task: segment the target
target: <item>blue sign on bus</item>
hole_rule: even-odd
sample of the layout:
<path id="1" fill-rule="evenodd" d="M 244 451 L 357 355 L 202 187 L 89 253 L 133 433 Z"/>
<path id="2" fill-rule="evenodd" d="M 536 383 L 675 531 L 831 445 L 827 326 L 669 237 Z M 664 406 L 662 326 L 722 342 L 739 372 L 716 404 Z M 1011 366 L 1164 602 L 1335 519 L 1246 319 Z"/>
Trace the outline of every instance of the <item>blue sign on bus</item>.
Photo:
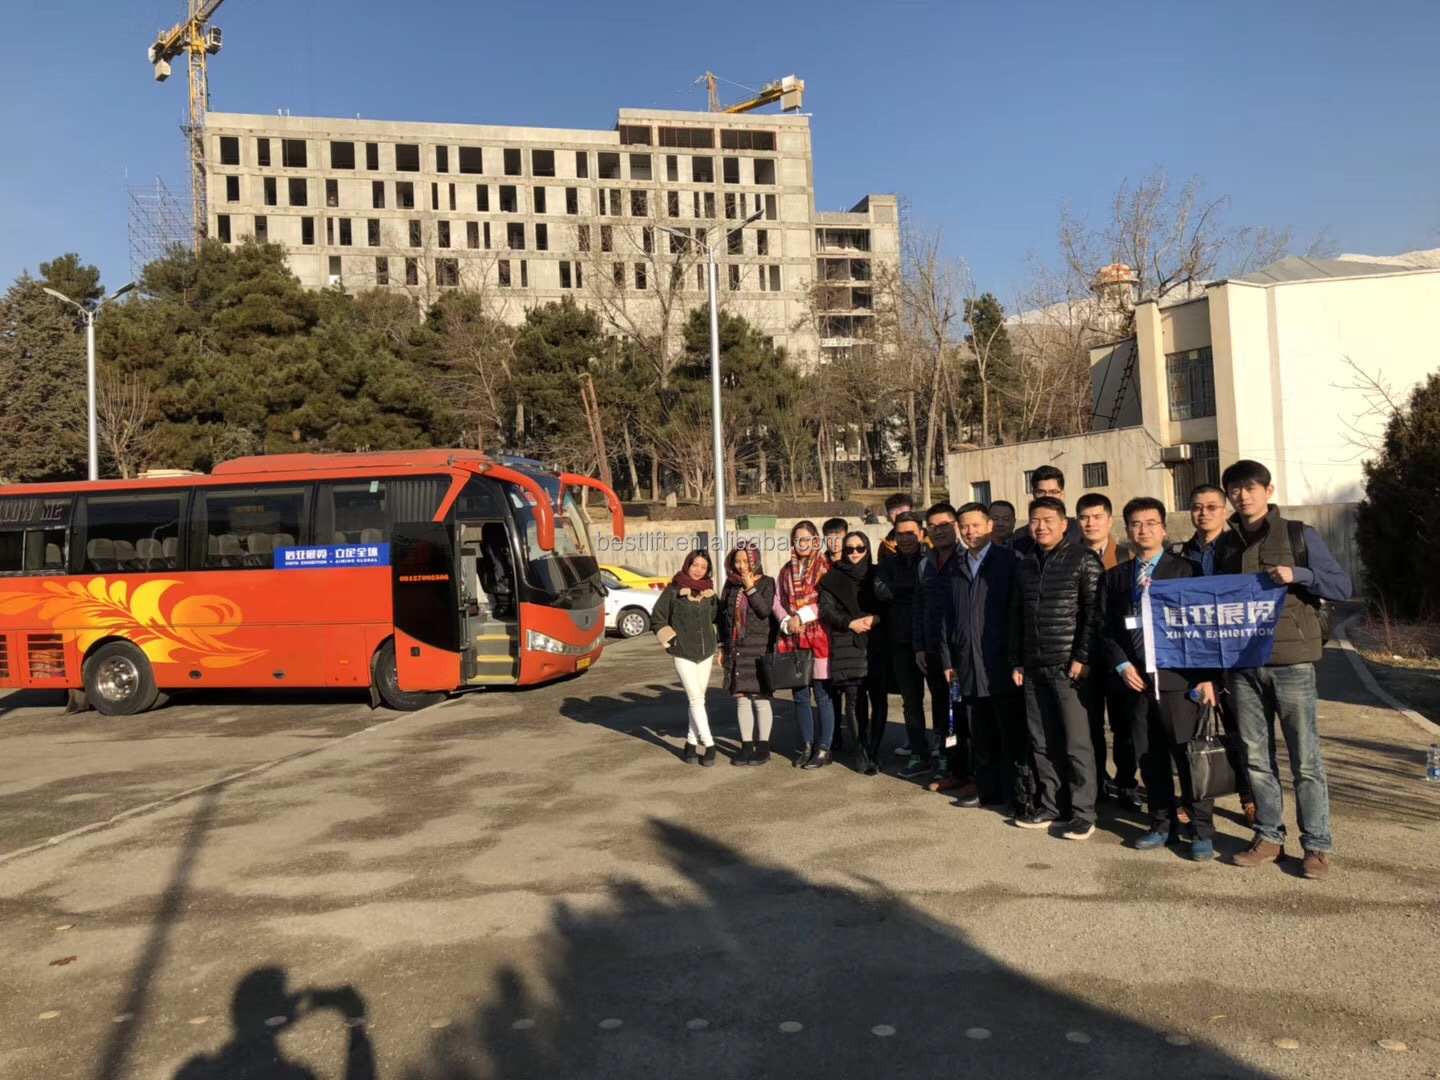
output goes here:
<path id="1" fill-rule="evenodd" d="M 300 547 L 284 547 L 275 549 L 275 569 L 282 569 L 387 566 L 390 561 L 390 545 L 386 543 L 370 544 Z"/>

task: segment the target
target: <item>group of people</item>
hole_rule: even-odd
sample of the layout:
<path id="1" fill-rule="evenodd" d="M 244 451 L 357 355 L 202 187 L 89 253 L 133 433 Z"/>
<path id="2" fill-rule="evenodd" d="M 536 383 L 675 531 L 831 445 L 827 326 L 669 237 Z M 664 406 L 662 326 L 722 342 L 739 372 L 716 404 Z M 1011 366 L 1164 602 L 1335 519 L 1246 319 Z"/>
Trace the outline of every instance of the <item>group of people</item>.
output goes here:
<path id="1" fill-rule="evenodd" d="M 886 501 L 891 530 L 873 553 L 869 538 L 839 518 L 793 526 L 788 560 L 771 577 L 754 545 L 731 550 L 719 575 L 704 550 L 691 551 L 653 609 L 652 629 L 672 657 L 687 695 L 690 722 L 683 758 L 711 766 L 717 757 L 704 694 L 716 660 L 737 706 L 741 745 L 731 764 L 758 765 L 770 761 L 773 707 L 780 671 L 804 670 L 808 684 L 791 690 L 799 742 L 794 767 L 820 770 L 840 754 L 865 775 L 878 774 L 891 692 L 902 700 L 906 737 L 897 774 L 953 796 L 960 807 L 1000 807 L 1017 826 L 1082 841 L 1094 834 L 1097 802 L 1110 799 L 1148 816 L 1148 828 L 1132 845 L 1143 851 L 1188 841 L 1187 856 L 1202 863 L 1214 859 L 1213 800 L 1196 797 L 1185 747 L 1214 717 L 1244 748 L 1236 772 L 1253 842 L 1231 860 L 1251 867 L 1285 857 L 1276 727 L 1287 748 L 1297 805 L 1305 878 L 1327 877 L 1332 849 L 1327 782 L 1318 738 L 1315 671 L 1328 628 L 1326 602 L 1349 599 L 1352 583 L 1313 527 L 1280 516 L 1268 468 L 1245 459 L 1226 468 L 1219 485 L 1201 484 L 1189 496 L 1194 535 L 1182 543 L 1169 542 L 1165 504 L 1151 497 L 1132 498 L 1121 510 L 1127 546 L 1114 542 L 1114 507 L 1103 493 L 1082 494 L 1068 516 L 1062 471 L 1050 465 L 1034 469 L 1027 524 L 1016 530 L 1016 510 L 1009 502 L 936 504 L 920 514 L 905 495 Z M 1152 670 L 1140 621 L 1143 594 L 1153 580 L 1257 572 L 1288 590 L 1265 667 L 1227 670 Z"/>

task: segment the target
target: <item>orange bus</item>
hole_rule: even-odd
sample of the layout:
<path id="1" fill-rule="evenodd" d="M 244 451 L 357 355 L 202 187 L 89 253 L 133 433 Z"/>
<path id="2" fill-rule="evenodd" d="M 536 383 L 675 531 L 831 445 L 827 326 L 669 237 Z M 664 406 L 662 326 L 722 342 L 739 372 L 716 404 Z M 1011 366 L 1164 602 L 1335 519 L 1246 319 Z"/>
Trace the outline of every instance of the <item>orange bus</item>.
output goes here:
<path id="1" fill-rule="evenodd" d="M 537 462 L 458 449 L 403 452 L 248 457 L 220 464 L 210 473 L 147 474 L 136 480 L 0 486 L 0 687 L 66 689 L 73 709 L 88 704 L 107 716 L 145 712 L 169 692 L 192 688 L 369 687 L 374 701 L 399 710 L 417 709 L 467 687 L 538 684 L 588 668 L 602 650 L 604 592 L 587 525 L 569 489 L 589 486 L 605 496 L 616 534 L 623 535 L 623 515 L 615 493 L 593 478 L 549 471 Z"/>

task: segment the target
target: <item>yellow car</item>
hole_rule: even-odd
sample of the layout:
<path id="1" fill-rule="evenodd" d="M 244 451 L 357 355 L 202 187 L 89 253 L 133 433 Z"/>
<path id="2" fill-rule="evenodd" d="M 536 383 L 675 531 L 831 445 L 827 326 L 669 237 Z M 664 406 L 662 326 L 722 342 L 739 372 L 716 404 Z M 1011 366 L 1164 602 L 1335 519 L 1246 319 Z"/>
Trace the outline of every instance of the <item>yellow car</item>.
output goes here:
<path id="1" fill-rule="evenodd" d="M 668 577 L 654 575 L 640 569 L 618 564 L 602 564 L 599 568 L 606 579 L 606 587 L 662 591 L 670 583 Z M 609 578 L 615 579 L 612 583 Z"/>

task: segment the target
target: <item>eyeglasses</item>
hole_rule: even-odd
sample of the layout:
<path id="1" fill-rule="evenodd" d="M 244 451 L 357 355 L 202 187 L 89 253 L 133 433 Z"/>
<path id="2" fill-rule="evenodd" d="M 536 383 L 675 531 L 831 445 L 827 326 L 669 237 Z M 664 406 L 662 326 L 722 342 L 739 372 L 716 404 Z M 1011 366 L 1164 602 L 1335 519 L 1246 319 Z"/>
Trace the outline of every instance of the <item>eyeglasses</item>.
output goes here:
<path id="1" fill-rule="evenodd" d="M 855 546 L 853 545 L 844 547 L 844 552 L 849 553 L 865 553 L 868 549 L 863 546 Z"/>

